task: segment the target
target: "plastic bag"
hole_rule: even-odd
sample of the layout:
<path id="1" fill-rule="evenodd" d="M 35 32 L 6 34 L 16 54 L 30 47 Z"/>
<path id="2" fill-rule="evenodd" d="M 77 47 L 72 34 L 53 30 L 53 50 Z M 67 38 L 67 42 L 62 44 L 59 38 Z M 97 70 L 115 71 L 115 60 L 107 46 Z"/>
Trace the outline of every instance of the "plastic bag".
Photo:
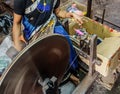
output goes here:
<path id="1" fill-rule="evenodd" d="M 3 72 L 12 61 L 11 58 L 6 55 L 7 50 L 13 45 L 11 38 L 11 36 L 7 36 L 3 41 L 0 46 L 0 76 Z"/>
<path id="2" fill-rule="evenodd" d="M 7 56 L 3 55 L 5 56 L 1 56 L 0 59 L 0 75 L 2 75 L 2 74 L 6 68 L 7 68 L 11 61 L 11 59 Z"/>
<path id="3" fill-rule="evenodd" d="M 83 16 L 84 15 L 82 11 L 78 9 L 76 4 L 73 4 L 67 8 L 67 11 L 70 12 L 74 13 L 80 16 Z"/>

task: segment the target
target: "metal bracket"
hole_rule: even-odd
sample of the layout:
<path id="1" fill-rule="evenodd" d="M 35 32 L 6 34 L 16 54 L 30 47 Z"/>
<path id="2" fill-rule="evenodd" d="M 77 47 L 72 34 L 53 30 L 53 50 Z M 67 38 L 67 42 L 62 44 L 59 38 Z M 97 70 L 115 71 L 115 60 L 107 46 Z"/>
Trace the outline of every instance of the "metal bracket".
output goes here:
<path id="1" fill-rule="evenodd" d="M 50 89 L 54 89 L 56 86 L 56 84 L 55 84 L 57 80 L 57 79 L 54 75 L 51 79 L 47 78 L 42 82 L 41 80 L 38 80 L 38 83 L 42 86 L 43 94 L 47 94 L 47 91 Z"/>
<path id="2" fill-rule="evenodd" d="M 97 36 L 95 35 L 93 35 L 90 41 L 90 52 L 89 65 L 89 73 L 87 74 L 92 75 L 93 75 L 93 74 L 95 71 L 95 64 L 97 60 L 97 51 L 96 53 L 97 47 Z"/>

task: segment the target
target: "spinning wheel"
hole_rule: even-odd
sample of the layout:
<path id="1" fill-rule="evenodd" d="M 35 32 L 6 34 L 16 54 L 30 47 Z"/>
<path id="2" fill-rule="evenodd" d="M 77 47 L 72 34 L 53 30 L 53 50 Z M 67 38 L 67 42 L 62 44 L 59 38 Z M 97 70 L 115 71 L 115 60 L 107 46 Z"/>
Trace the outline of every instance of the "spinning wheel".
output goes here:
<path id="1" fill-rule="evenodd" d="M 0 94 L 58 94 L 58 87 L 63 77 L 69 62 L 69 45 L 67 41 L 63 36 L 57 35 L 50 35 L 46 37 L 39 38 L 34 42 L 30 44 L 18 54 L 14 60 L 5 72 L 4 72 L 0 82 Z"/>

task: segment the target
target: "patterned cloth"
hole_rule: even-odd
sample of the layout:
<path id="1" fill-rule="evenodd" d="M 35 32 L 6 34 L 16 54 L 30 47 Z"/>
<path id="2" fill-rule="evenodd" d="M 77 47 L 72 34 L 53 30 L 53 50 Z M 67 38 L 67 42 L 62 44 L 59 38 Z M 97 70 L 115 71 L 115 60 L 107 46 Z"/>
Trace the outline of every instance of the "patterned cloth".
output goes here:
<path id="1" fill-rule="evenodd" d="M 0 17 L 0 32 L 2 32 L 7 35 L 8 34 L 9 34 L 10 27 L 11 29 L 12 27 L 13 21 L 13 17 L 8 14 L 6 14 L 1 16 Z"/>
<path id="2" fill-rule="evenodd" d="M 7 51 L 13 44 L 10 36 L 7 36 L 3 41 L 0 46 L 0 76 L 3 72 L 12 61 L 11 58 L 8 57 L 6 53 Z"/>

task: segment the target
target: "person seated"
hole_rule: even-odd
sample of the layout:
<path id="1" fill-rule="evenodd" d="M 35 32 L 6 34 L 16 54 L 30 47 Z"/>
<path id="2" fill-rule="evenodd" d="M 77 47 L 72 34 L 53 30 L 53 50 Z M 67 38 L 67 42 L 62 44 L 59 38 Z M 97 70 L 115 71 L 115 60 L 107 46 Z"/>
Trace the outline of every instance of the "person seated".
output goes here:
<path id="1" fill-rule="evenodd" d="M 47 26 L 49 26 L 51 22 L 53 22 L 51 26 L 50 25 L 51 30 L 45 30 L 50 32 L 60 34 L 64 36 L 65 36 L 69 43 L 70 47 L 70 65 L 72 65 L 72 69 L 76 69 L 78 67 L 78 63 L 76 57 L 77 56 L 75 50 L 72 45 L 72 43 L 70 39 L 68 34 L 64 28 L 60 23 L 58 20 L 58 18 L 73 18 L 77 23 L 81 25 L 83 23 L 82 19 L 82 15 L 80 16 L 74 13 L 68 12 L 64 10 L 60 9 L 60 0 L 14 0 L 14 10 L 13 27 L 12 34 L 14 43 L 14 47 L 19 51 L 21 51 L 23 48 L 22 43 L 19 38 L 20 38 L 22 29 L 21 30 L 21 25 L 23 25 L 24 26 L 23 35 L 26 42 L 28 44 L 37 38 L 36 37 L 36 36 L 39 37 L 41 36 L 41 32 L 45 32 L 44 28 Z"/>

